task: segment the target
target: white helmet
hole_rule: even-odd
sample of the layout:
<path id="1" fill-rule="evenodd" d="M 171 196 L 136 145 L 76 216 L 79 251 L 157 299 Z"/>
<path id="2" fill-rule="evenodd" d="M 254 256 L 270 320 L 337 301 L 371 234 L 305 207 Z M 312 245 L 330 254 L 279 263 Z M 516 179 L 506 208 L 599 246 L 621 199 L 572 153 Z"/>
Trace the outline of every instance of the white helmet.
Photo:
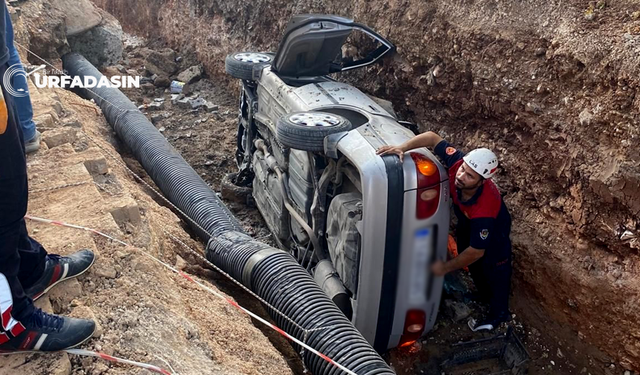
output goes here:
<path id="1" fill-rule="evenodd" d="M 498 165 L 498 160 L 495 154 L 490 150 L 486 148 L 480 148 L 471 151 L 463 157 L 464 162 L 472 168 L 476 172 L 484 178 L 489 179 L 496 173 Z"/>

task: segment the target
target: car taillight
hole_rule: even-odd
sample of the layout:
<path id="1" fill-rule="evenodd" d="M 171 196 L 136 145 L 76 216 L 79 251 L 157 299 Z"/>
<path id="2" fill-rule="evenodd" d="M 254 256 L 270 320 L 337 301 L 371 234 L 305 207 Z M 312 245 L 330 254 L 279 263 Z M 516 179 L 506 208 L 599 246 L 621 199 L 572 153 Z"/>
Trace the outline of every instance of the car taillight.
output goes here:
<path id="1" fill-rule="evenodd" d="M 426 321 L 426 315 L 424 311 L 420 310 L 409 310 L 406 315 L 404 330 L 399 343 L 399 347 L 406 347 L 411 345 L 417 341 L 421 336 L 424 330 Z"/>
<path id="2" fill-rule="evenodd" d="M 421 219 L 425 219 L 431 217 L 437 210 L 439 202 L 440 190 L 440 174 L 437 166 L 432 160 L 421 154 L 415 152 L 410 154 L 416 166 L 417 184 L 416 218 Z"/>

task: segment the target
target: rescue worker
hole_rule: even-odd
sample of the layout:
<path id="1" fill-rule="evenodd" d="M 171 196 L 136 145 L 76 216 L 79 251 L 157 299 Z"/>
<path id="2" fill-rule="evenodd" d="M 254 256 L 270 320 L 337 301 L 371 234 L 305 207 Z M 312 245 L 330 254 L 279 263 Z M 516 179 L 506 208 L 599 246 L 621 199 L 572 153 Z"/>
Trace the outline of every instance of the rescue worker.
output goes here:
<path id="1" fill-rule="evenodd" d="M 89 320 L 77 319 L 49 314 L 35 307 L 32 301 L 41 296 L 57 284 L 65 280 L 79 275 L 84 272 L 94 263 L 95 255 L 89 250 L 82 250 L 68 257 L 62 257 L 52 254 L 48 254 L 38 242 L 28 236 L 24 218 L 27 209 L 28 191 L 24 138 L 16 117 L 16 108 L 12 97 L 6 94 L 5 81 L 0 81 L 1 86 L 0 95 L 0 353 L 20 351 L 58 351 L 76 346 L 91 338 L 95 330 L 95 323 Z M 0 77 L 4 76 L 8 66 L 9 53 L 6 44 L 5 14 L 7 10 L 6 3 L 0 9 Z"/>
<path id="2" fill-rule="evenodd" d="M 456 235 L 457 249 L 464 249 L 458 256 L 446 262 L 438 261 L 432 265 L 432 272 L 439 277 L 448 273 L 468 266 L 478 292 L 479 301 L 488 302 L 490 307 L 488 317 L 479 321 L 471 319 L 468 326 L 474 331 L 493 330 L 501 323 L 510 320 L 508 305 L 510 289 L 511 267 L 511 242 L 509 237 L 511 226 L 511 216 L 495 184 L 490 178 L 497 172 L 498 160 L 494 153 L 486 148 L 476 149 L 466 154 L 455 148 L 437 134 L 430 131 L 416 136 L 400 146 L 383 146 L 377 150 L 378 155 L 395 154 L 402 160 L 405 152 L 422 147 L 430 147 L 442 161 L 448 170 L 450 188 L 455 214 L 457 218 Z"/>

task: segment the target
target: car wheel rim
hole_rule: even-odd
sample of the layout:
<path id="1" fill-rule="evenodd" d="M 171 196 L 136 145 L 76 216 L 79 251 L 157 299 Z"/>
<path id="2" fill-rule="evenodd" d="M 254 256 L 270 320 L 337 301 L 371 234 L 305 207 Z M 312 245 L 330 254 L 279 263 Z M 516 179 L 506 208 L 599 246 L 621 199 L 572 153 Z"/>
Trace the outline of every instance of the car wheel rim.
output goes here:
<path id="1" fill-rule="evenodd" d="M 291 122 L 297 125 L 309 127 L 329 127 L 338 125 L 341 121 L 338 117 L 330 114 L 322 113 L 305 113 L 295 114 L 289 117 Z"/>
<path id="2" fill-rule="evenodd" d="M 251 63 L 263 63 L 270 62 L 272 57 L 268 55 L 263 53 L 247 52 L 244 53 L 238 53 L 234 55 L 234 58 L 239 61 Z"/>

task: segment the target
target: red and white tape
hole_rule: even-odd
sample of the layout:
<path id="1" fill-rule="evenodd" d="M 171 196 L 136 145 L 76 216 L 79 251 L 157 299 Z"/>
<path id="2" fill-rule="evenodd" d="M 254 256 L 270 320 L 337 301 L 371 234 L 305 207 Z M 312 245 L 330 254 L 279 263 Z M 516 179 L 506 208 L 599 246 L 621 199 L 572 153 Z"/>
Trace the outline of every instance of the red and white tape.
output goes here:
<path id="1" fill-rule="evenodd" d="M 185 273 L 164 262 L 148 253 L 141 251 L 141 253 L 175 273 L 194 283 L 204 290 L 217 297 L 224 300 L 236 308 L 279 333 L 286 338 L 294 342 L 310 352 L 350 375 L 357 375 L 356 373 L 348 369 L 339 363 L 333 360 L 329 357 L 313 348 L 305 343 L 290 335 L 283 330 L 243 307 L 233 300 L 212 289 Z M 64 227 L 87 231 L 104 237 L 125 246 L 129 246 L 127 243 L 94 229 L 83 226 L 65 223 L 65 222 L 40 218 L 28 215 L 24 218 L 35 221 L 49 224 Z M 98 357 L 102 358 L 98 353 Z"/>
<path id="2" fill-rule="evenodd" d="M 112 362 L 126 364 L 146 369 L 152 372 L 165 375 L 173 375 L 172 373 L 160 367 L 145 363 L 134 361 L 112 356 L 102 353 L 81 349 L 67 349 L 66 352 L 70 354 L 83 356 L 100 358 L 107 361 Z"/>
<path id="3" fill-rule="evenodd" d="M 45 223 L 63 227 L 65 227 L 87 231 L 101 236 L 120 244 L 124 246 L 129 246 L 128 244 L 118 239 L 96 230 L 91 228 L 65 223 L 60 221 L 45 219 L 28 215 L 25 215 L 25 218 L 33 221 Z"/>

